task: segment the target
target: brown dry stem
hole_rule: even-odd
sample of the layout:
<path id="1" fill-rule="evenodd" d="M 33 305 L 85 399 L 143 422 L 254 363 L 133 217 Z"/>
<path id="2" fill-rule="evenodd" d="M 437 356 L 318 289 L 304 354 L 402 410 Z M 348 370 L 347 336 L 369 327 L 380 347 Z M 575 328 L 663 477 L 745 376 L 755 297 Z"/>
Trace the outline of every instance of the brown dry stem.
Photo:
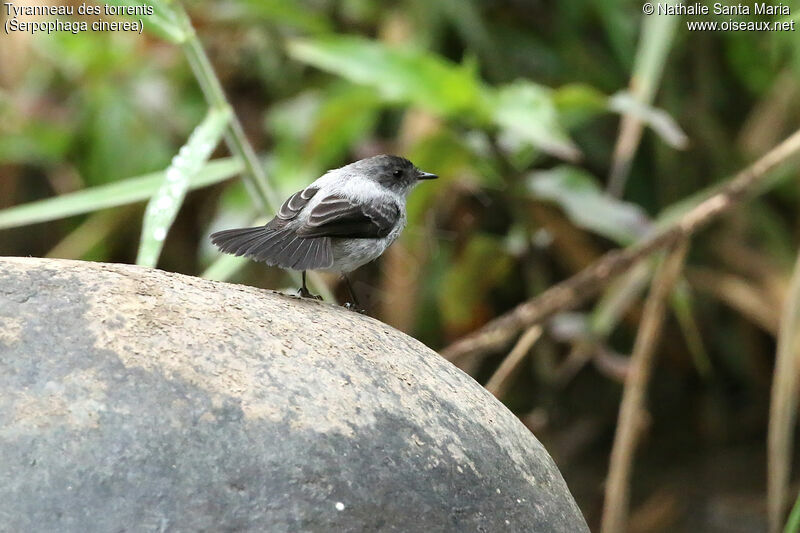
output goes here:
<path id="1" fill-rule="evenodd" d="M 770 533 L 776 533 L 781 530 L 789 500 L 789 485 L 791 473 L 794 434 L 797 415 L 798 389 L 798 375 L 800 371 L 800 255 L 798 255 L 790 287 L 784 304 L 778 335 L 778 342 L 771 397 L 767 445 L 768 450 L 767 471 L 767 505 L 769 529 Z"/>
<path id="2" fill-rule="evenodd" d="M 499 399 L 504 396 L 510 383 L 511 379 L 524 359 L 541 336 L 543 331 L 541 326 L 533 326 L 522 335 L 517 343 L 488 381 L 484 387 Z"/>
<path id="3" fill-rule="evenodd" d="M 661 333 L 667 300 L 683 267 L 688 247 L 688 240 L 683 240 L 677 244 L 662 264 L 653 279 L 649 296 L 646 302 L 630 362 L 630 370 L 626 378 L 605 491 L 604 508 L 601 529 L 601 533 L 618 533 L 624 531 L 627 518 L 630 485 L 633 457 L 638 439 L 647 386 L 652 370 L 654 355 Z"/>
<path id="4" fill-rule="evenodd" d="M 471 355 L 500 350 L 509 344 L 520 331 L 536 324 L 559 312 L 576 307 L 598 293 L 611 279 L 627 270 L 656 251 L 672 246 L 759 192 L 758 187 L 770 171 L 800 151 L 800 129 L 756 162 L 740 172 L 719 188 L 717 192 L 696 206 L 674 222 L 636 244 L 624 249 L 610 251 L 587 268 L 488 323 L 478 330 L 464 337 L 442 350 L 441 354 L 449 360 L 454 361 Z"/>

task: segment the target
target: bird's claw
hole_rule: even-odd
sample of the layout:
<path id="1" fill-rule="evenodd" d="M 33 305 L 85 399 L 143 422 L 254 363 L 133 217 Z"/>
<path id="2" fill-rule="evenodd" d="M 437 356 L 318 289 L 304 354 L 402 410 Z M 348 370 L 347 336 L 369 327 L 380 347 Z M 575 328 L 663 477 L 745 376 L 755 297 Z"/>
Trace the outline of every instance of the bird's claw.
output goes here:
<path id="1" fill-rule="evenodd" d="M 347 309 L 361 314 L 366 314 L 366 310 L 358 308 L 355 304 L 350 302 L 347 302 L 342 305 Z"/>
<path id="2" fill-rule="evenodd" d="M 309 291 L 305 288 L 301 287 L 298 291 L 299 296 L 303 298 L 308 298 L 316 300 L 322 300 L 322 296 L 318 295 L 314 295 Z"/>

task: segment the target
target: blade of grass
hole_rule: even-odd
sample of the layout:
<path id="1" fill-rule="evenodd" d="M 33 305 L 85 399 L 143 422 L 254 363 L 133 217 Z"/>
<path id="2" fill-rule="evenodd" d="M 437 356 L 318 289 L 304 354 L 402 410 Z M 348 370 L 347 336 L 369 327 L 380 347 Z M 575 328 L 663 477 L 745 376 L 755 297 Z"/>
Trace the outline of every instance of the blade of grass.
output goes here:
<path id="1" fill-rule="evenodd" d="M 783 533 L 797 533 L 800 529 L 800 493 L 798 496 L 787 520 Z"/>
<path id="2" fill-rule="evenodd" d="M 95 212 L 50 250 L 45 257 L 51 258 L 82 259 L 94 248 L 120 227 L 128 223 L 134 211 L 133 207 L 128 206 L 117 209 L 108 209 Z"/>
<path id="3" fill-rule="evenodd" d="M 646 17 L 642 26 L 641 36 L 630 81 L 630 96 L 645 106 L 651 105 L 658 87 L 680 17 L 676 16 L 660 15 Z M 628 113 L 623 115 L 615 148 L 609 177 L 608 190 L 613 196 L 620 197 L 624 191 L 632 160 L 640 141 L 643 129 L 641 117 Z M 674 4 L 680 4 L 683 2 L 670 2 Z"/>
<path id="4" fill-rule="evenodd" d="M 695 318 L 692 290 L 687 281 L 682 278 L 677 283 L 670 300 L 671 307 L 677 319 L 696 369 L 700 375 L 705 378 L 710 376 L 712 369 L 710 359 L 704 345 L 700 329 Z"/>
<path id="5" fill-rule="evenodd" d="M 141 19 L 149 30 L 153 30 L 162 37 L 174 43 L 179 43 L 185 40 L 187 36 L 180 22 L 178 15 L 174 9 L 175 2 L 172 0 L 161 0 L 157 2 L 150 0 L 143 1 L 123 0 L 111 0 L 107 2 L 109 5 L 132 6 L 147 6 L 152 8 L 152 15 L 142 16 Z"/>
<path id="6" fill-rule="evenodd" d="M 230 108 L 222 86 L 186 12 L 180 3 L 174 0 L 165 0 L 161 8 L 153 2 L 154 9 L 158 14 L 156 27 L 171 41 L 181 46 L 209 105 L 213 108 Z M 254 201 L 261 211 L 275 213 L 280 203 L 280 198 L 266 176 L 254 150 L 247 139 L 240 121 L 234 114 L 230 118 L 228 131 L 225 136 L 226 143 L 231 152 L 243 163 L 244 170 L 243 179 Z M 331 294 L 320 276 L 312 272 L 309 277 L 312 283 L 321 294 Z M 128 0 L 116 0 L 116 3 L 131 5 L 150 5 L 150 2 L 135 2 Z M 299 273 L 289 274 L 295 282 L 299 283 Z"/>
<path id="7" fill-rule="evenodd" d="M 798 256 L 779 327 L 770 409 L 768 432 L 767 499 L 769 531 L 773 533 L 779 532 L 788 500 L 788 492 L 791 469 L 793 438 L 795 429 L 798 394 L 798 372 L 800 372 L 800 254 Z"/>
<path id="8" fill-rule="evenodd" d="M 166 0 L 157 3 L 150 0 L 139 2 L 132 0 L 114 0 L 110 3 L 125 5 L 153 5 L 154 11 L 151 22 L 172 42 L 181 46 L 209 106 L 213 108 L 230 108 L 222 86 L 185 10 L 177 0 Z M 240 122 L 236 116 L 232 114 L 225 138 L 230 151 L 243 162 L 246 171 L 243 178 L 256 204 L 263 210 L 270 208 L 274 214 L 280 204 L 279 198 L 266 177 L 252 147 L 247 140 Z"/>
<path id="9" fill-rule="evenodd" d="M 644 261 L 631 269 L 627 275 L 616 280 L 606 290 L 593 311 L 590 318 L 589 325 L 592 336 L 601 339 L 607 338 L 637 300 L 646 287 L 656 265 L 653 261 Z"/>
<path id="10" fill-rule="evenodd" d="M 173 158 L 166 172 L 165 177 L 157 191 L 151 198 L 145 212 L 139 249 L 136 264 L 154 267 L 157 263 L 167 234 L 182 204 L 189 186 L 191 178 L 201 170 L 224 134 L 231 116 L 231 110 L 226 106 L 222 108 L 210 108 L 205 118 L 194 130 L 186 143 Z"/>
<path id="11" fill-rule="evenodd" d="M 237 117 L 232 115 L 229 125 L 229 129 L 225 137 L 226 143 L 233 154 L 240 158 L 244 163 L 246 171 L 243 175 L 246 185 L 257 205 L 264 211 L 276 212 L 280 204 L 280 200 L 275 190 L 267 179 L 262 167 L 245 135 L 243 127 Z M 176 4 L 175 8 L 179 13 L 188 37 L 181 45 L 209 105 L 213 107 L 230 107 L 221 84 L 206 53 L 199 40 L 188 16 L 180 5 Z"/>
<path id="12" fill-rule="evenodd" d="M 276 213 L 281 202 L 275 189 L 267 178 L 264 170 L 246 136 L 240 121 L 234 113 L 230 120 L 228 131 L 225 136 L 226 143 L 231 152 L 244 163 L 245 171 L 243 180 L 255 203 L 262 212 Z M 181 44 L 183 50 L 207 101 L 213 107 L 230 107 L 221 84 L 187 14 L 181 5 L 175 1 L 173 8 L 187 36 Z M 323 297 L 327 295 L 330 302 L 335 300 L 323 279 L 316 272 L 311 272 L 309 276 L 312 285 Z M 300 284 L 300 274 L 290 270 L 290 276 L 296 284 Z"/>
<path id="13" fill-rule="evenodd" d="M 58 219 L 147 200 L 156 192 L 166 176 L 166 171 L 159 171 L 59 196 L 8 208 L 0 211 L 0 230 Z M 193 190 L 224 181 L 242 172 L 243 164 L 232 157 L 209 162 L 196 174 L 190 180 L 189 189 Z"/>

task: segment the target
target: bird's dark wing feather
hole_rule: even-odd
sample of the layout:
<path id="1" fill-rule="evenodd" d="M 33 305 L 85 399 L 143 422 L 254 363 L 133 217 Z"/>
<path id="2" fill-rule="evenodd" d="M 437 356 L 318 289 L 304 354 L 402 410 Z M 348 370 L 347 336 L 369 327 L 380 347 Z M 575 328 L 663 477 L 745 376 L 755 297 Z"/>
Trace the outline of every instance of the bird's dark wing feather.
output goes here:
<path id="1" fill-rule="evenodd" d="M 221 231 L 211 236 L 212 242 L 225 252 L 246 257 L 272 265 L 299 270 L 331 268 L 334 260 L 331 237 L 378 238 L 387 236 L 395 226 L 400 216 L 399 207 L 392 202 L 359 204 L 350 199 L 339 196 L 328 196 L 312 209 L 305 222 L 298 227 L 291 222 L 318 191 L 314 186 L 292 195 L 283 205 L 277 216 L 264 226 Z"/>
<path id="2" fill-rule="evenodd" d="M 311 238 L 299 237 L 291 228 L 271 223 L 264 226 L 226 230 L 211 235 L 211 241 L 224 252 L 239 256 L 243 256 L 272 265 L 299 270 L 330 268 L 333 264 L 333 256 L 330 237 Z"/>
<path id="3" fill-rule="evenodd" d="M 290 220 L 296 217 L 299 212 L 307 205 L 309 201 L 319 190 L 317 187 L 309 187 L 295 193 L 286 200 L 281 207 L 276 215 L 278 219 L 285 220 Z"/>
<path id="4" fill-rule="evenodd" d="M 397 205 L 392 202 L 358 203 L 349 198 L 333 195 L 325 198 L 311 210 L 305 223 L 296 230 L 297 235 L 304 237 L 323 237 L 378 238 L 387 236 L 394 227 L 400 216 L 400 211 Z"/>

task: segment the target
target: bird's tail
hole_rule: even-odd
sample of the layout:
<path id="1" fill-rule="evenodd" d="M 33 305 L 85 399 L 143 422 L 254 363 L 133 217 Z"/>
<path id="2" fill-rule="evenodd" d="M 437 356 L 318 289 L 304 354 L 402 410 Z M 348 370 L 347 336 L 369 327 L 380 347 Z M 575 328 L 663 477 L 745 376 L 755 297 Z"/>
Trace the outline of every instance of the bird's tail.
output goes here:
<path id="1" fill-rule="evenodd" d="M 211 235 L 211 240 L 221 251 L 238 256 L 244 256 L 257 261 L 289 269 L 300 270 L 327 269 L 333 265 L 333 257 L 330 237 L 320 237 L 306 238 L 298 236 L 292 228 L 271 228 L 267 226 L 232 229 L 218 232 Z"/>

